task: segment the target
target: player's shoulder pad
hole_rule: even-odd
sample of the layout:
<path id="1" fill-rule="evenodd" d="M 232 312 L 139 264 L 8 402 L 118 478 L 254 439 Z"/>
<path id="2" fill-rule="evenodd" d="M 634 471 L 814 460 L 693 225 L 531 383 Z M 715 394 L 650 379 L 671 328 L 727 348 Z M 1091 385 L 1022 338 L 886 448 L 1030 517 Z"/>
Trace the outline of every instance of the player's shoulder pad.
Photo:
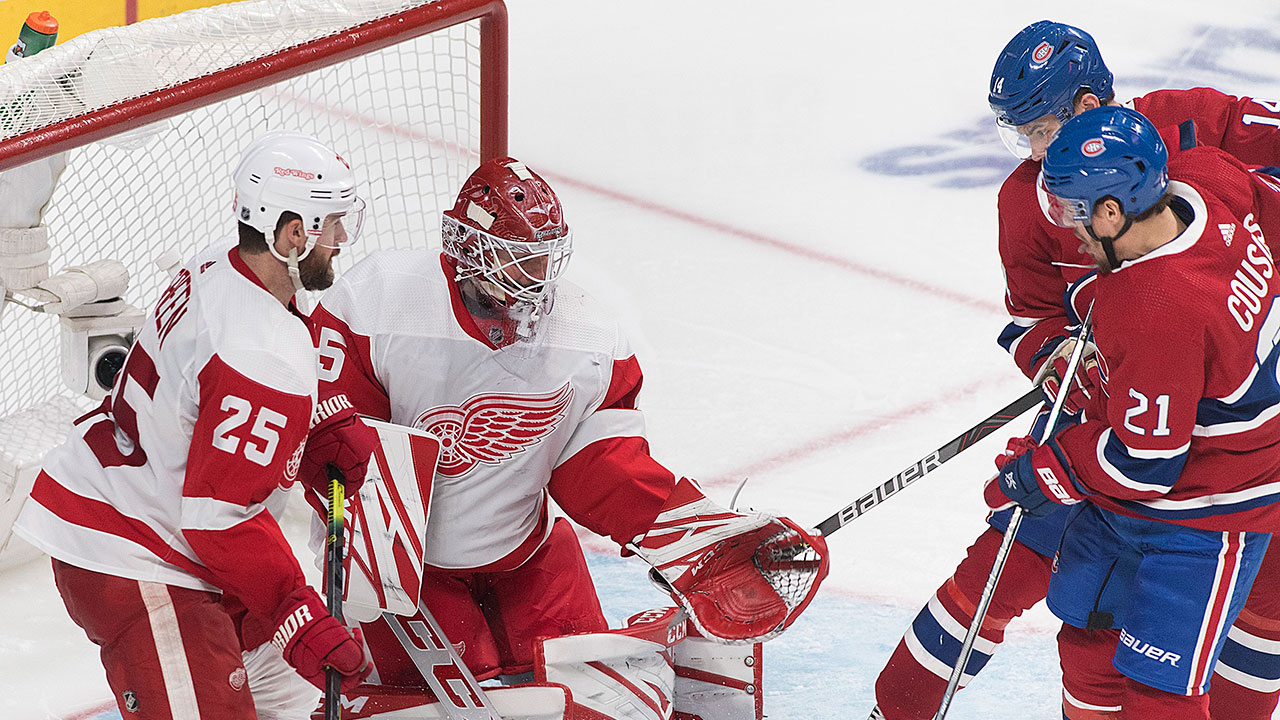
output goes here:
<path id="1" fill-rule="evenodd" d="M 556 346 L 585 351 L 607 353 L 613 358 L 622 358 L 630 355 L 629 345 L 621 328 L 621 324 L 611 310 L 576 284 L 562 279 L 557 286 L 553 309 L 547 318 L 546 343 Z"/>
<path id="2" fill-rule="evenodd" d="M 432 292 L 443 287 L 444 278 L 438 251 L 421 249 L 406 250 L 382 250 L 373 252 L 339 275 L 332 287 L 325 292 L 319 303 L 327 312 L 341 319 L 356 332 L 371 333 L 378 331 L 385 323 L 399 316 L 398 309 L 412 306 L 417 313 L 426 312 L 440 303 L 431 300 L 439 294 Z"/>
<path id="3" fill-rule="evenodd" d="M 315 394 L 317 365 L 315 352 L 307 326 L 267 291 L 246 278 L 224 261 L 209 267 L 208 272 L 198 273 L 193 282 L 198 288 L 194 294 L 195 308 L 200 324 L 198 331 L 206 336 L 211 352 L 216 354 L 229 366 L 249 379 L 285 393 L 309 396 Z"/>
<path id="4" fill-rule="evenodd" d="M 1003 212 L 1011 203 L 1017 207 L 1023 207 L 1029 203 L 1033 208 L 1038 206 L 1038 202 L 1035 198 L 1035 185 L 1041 169 L 1041 163 L 1030 160 L 1023 160 L 1002 183 L 998 193 L 998 202 Z"/>

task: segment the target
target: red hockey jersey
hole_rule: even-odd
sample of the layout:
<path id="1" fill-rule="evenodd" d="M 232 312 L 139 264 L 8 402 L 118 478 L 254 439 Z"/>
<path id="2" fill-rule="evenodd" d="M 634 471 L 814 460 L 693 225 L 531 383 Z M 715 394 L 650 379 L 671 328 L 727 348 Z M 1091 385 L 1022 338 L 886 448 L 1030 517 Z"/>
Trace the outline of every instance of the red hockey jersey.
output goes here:
<path id="1" fill-rule="evenodd" d="M 1097 505 L 1117 512 L 1211 530 L 1271 532 L 1280 528 L 1280 385 L 1277 375 L 1280 335 L 1280 279 L 1265 235 L 1280 236 L 1280 196 L 1273 178 L 1249 171 L 1241 162 L 1214 147 L 1187 149 L 1169 161 L 1170 189 L 1188 226 L 1178 237 L 1140 258 L 1122 262 L 1118 269 L 1093 281 L 1093 328 L 1104 376 L 1105 416 L 1062 431 L 1057 437 L 1077 479 Z"/>
<path id="2" fill-rule="evenodd" d="M 305 582 L 297 561 L 265 503 L 293 481 L 309 426 L 316 387 L 316 356 L 305 322 L 270 294 L 233 248 L 205 252 L 179 272 L 148 317 L 109 396 L 99 408 L 76 420 L 67 442 L 49 453 L 14 531 L 54 557 L 75 566 L 115 576 L 204 590 L 233 592 L 250 609 L 269 618 L 283 598 Z"/>
<path id="3" fill-rule="evenodd" d="M 1043 217 L 1036 196 L 1035 186 L 1041 162 L 1028 160 L 1021 163 L 1000 188 L 998 200 L 999 226 L 999 250 L 1006 280 L 1005 305 L 1011 317 L 998 342 L 1012 354 L 1017 365 L 1029 377 L 1033 377 L 1042 360 L 1067 333 L 1068 320 L 1064 312 L 1064 293 L 1068 285 L 1094 269 L 1094 264 L 1070 230 L 1054 226 Z M 1219 147 L 1250 165 L 1280 165 L 1280 104 L 1271 101 L 1232 97 L 1206 87 L 1187 90 L 1160 90 L 1134 99 L 1128 104 L 1146 116 L 1161 132 L 1172 154 L 1191 144 Z"/>

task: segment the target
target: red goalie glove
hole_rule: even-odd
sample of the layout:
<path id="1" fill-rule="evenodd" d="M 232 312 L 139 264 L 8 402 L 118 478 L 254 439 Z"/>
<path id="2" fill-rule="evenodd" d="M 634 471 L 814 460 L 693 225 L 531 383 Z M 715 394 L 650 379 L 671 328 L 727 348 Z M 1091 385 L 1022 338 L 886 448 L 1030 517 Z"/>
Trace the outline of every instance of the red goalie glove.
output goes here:
<path id="1" fill-rule="evenodd" d="M 362 421 L 344 393 L 318 403 L 301 461 L 299 476 L 307 487 L 327 497 L 329 492 L 329 480 L 326 466 L 331 464 L 343 472 L 346 496 L 354 496 L 363 484 L 371 456 L 380 445 L 377 432 Z"/>
<path id="2" fill-rule="evenodd" d="M 721 507 L 706 498 L 692 481 L 681 478 L 648 532 L 627 546 L 652 565 L 651 576 L 685 608 L 697 629 L 708 638 L 731 643 L 758 642 L 777 636 L 795 620 L 812 599 L 828 571 L 829 562 L 824 538 L 810 534 L 788 519 L 760 513 L 737 513 Z"/>

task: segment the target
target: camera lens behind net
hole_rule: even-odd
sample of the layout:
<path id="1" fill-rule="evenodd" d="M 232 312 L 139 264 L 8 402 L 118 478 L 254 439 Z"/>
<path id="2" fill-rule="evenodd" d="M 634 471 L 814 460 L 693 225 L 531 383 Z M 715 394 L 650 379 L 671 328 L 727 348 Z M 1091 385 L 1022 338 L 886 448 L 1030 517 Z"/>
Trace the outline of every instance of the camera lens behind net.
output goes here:
<path id="1" fill-rule="evenodd" d="M 117 375 L 125 363 L 127 352 L 125 348 L 117 346 L 108 348 L 98 356 L 93 367 L 94 379 L 102 390 L 110 390 Z"/>

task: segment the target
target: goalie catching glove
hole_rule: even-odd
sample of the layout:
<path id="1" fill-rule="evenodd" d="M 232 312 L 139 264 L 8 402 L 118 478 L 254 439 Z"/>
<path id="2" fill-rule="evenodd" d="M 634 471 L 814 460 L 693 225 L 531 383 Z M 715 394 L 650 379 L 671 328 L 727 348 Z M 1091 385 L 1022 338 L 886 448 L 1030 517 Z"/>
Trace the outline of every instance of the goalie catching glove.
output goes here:
<path id="1" fill-rule="evenodd" d="M 627 546 L 654 567 L 650 576 L 686 610 L 701 635 L 726 643 L 758 642 L 774 637 L 790 626 L 812 599 L 830 566 L 824 538 L 810 534 L 788 519 L 761 513 L 739 513 L 723 508 L 705 497 L 693 481 L 681 478 L 648 531 Z"/>

